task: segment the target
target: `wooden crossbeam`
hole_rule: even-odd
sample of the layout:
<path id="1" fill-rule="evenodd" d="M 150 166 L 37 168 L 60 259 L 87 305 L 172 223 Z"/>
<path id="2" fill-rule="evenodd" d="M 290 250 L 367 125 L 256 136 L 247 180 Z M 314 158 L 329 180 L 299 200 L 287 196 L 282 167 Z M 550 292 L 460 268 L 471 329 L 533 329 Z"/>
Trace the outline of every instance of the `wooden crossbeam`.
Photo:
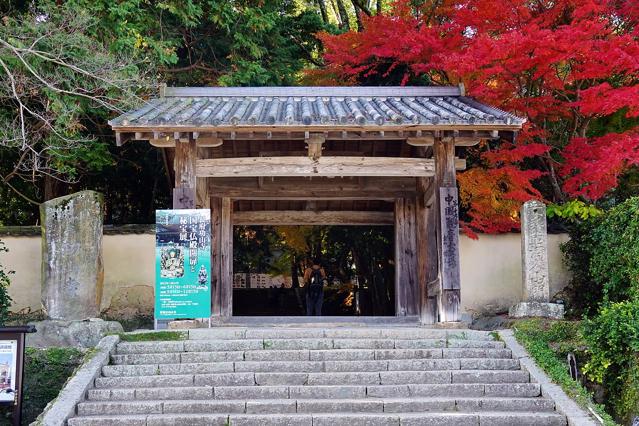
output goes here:
<path id="1" fill-rule="evenodd" d="M 198 160 L 196 164 L 196 176 L 203 177 L 314 177 L 363 176 L 414 177 L 429 177 L 434 175 L 435 169 L 434 159 L 393 157 L 341 157 L 325 156 L 316 160 L 306 157 L 257 157 L 235 158 L 203 159 Z M 465 168 L 465 160 L 458 159 L 455 166 L 461 169 Z"/>
<path id="2" fill-rule="evenodd" d="M 297 211 L 289 210 L 285 211 L 277 210 L 272 211 L 238 211 L 233 213 L 232 220 L 234 225 L 392 225 L 394 220 L 394 216 L 393 212 L 362 211 Z"/>

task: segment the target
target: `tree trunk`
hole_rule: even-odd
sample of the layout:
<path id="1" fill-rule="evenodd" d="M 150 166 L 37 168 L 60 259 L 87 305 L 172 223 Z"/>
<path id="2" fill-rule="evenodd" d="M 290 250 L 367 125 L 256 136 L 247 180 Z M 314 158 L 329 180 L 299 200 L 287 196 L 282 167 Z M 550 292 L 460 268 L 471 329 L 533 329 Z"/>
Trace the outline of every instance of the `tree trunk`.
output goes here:
<path id="1" fill-rule="evenodd" d="M 60 188 L 60 182 L 56 179 L 48 175 L 44 175 L 44 186 L 43 190 L 44 194 L 44 201 L 48 201 L 58 196 Z"/>
<path id="2" fill-rule="evenodd" d="M 356 18 L 357 26 L 357 31 L 359 32 L 363 31 L 364 28 L 362 20 L 361 15 L 362 12 L 357 3 L 356 0 L 352 0 L 352 2 L 354 9 Z"/>
<path id="3" fill-rule="evenodd" d="M 328 25 L 329 21 L 326 5 L 325 0 L 317 0 L 322 18 L 323 22 Z"/>
<path id="4" fill-rule="evenodd" d="M 337 6 L 339 13 L 341 21 L 340 29 L 341 28 L 346 30 L 350 30 L 349 18 L 345 5 L 344 6 L 343 0 L 336 0 Z"/>
<path id="5" fill-rule="evenodd" d="M 377 0 L 376 3 L 376 11 L 377 15 L 380 15 L 382 12 L 382 0 Z"/>

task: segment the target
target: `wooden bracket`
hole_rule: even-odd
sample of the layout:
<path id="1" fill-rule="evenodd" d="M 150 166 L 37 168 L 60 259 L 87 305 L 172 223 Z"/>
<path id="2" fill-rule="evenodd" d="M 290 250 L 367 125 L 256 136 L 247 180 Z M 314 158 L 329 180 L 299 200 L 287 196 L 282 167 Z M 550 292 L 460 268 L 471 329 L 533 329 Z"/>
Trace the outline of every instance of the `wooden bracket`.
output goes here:
<path id="1" fill-rule="evenodd" d="M 318 134 L 314 133 L 309 135 L 306 141 L 308 148 L 308 157 L 316 161 L 321 157 L 322 149 L 324 143 L 326 138 L 324 134 Z"/>

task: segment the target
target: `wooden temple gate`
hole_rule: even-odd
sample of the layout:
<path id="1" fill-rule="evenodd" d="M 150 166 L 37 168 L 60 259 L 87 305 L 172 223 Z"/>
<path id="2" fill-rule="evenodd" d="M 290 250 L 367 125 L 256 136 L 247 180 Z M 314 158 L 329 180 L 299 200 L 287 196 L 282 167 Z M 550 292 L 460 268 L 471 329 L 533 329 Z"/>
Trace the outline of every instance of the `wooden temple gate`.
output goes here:
<path id="1" fill-rule="evenodd" d="M 460 320 L 460 288 L 456 170 L 465 169 L 465 160 L 456 157 L 456 147 L 475 145 L 483 139 L 512 138 L 524 120 L 465 97 L 461 87 L 272 87 L 268 88 L 162 88 L 161 97 L 111 121 L 119 145 L 131 140 L 146 140 L 165 151 L 173 165 L 174 181 L 173 208 L 210 208 L 212 220 L 212 314 L 224 317 L 232 316 L 233 250 L 233 225 L 395 225 L 395 311 L 397 316 L 416 316 L 425 324 Z"/>

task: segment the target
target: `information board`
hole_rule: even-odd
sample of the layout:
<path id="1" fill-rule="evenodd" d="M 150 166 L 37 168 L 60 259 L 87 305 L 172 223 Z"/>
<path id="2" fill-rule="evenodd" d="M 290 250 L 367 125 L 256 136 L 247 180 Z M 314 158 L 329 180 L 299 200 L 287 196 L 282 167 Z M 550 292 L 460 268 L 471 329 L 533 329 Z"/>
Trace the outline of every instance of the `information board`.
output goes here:
<path id="1" fill-rule="evenodd" d="M 14 404 L 17 393 L 16 390 L 16 378 L 17 352 L 18 340 L 0 340 L 0 402 L 4 403 L 8 402 Z"/>
<path id="2" fill-rule="evenodd" d="M 211 318 L 211 287 L 210 282 L 211 260 L 211 238 L 210 209 L 180 209 L 176 210 L 156 210 L 156 275 L 155 298 L 155 319 L 200 318 Z"/>

